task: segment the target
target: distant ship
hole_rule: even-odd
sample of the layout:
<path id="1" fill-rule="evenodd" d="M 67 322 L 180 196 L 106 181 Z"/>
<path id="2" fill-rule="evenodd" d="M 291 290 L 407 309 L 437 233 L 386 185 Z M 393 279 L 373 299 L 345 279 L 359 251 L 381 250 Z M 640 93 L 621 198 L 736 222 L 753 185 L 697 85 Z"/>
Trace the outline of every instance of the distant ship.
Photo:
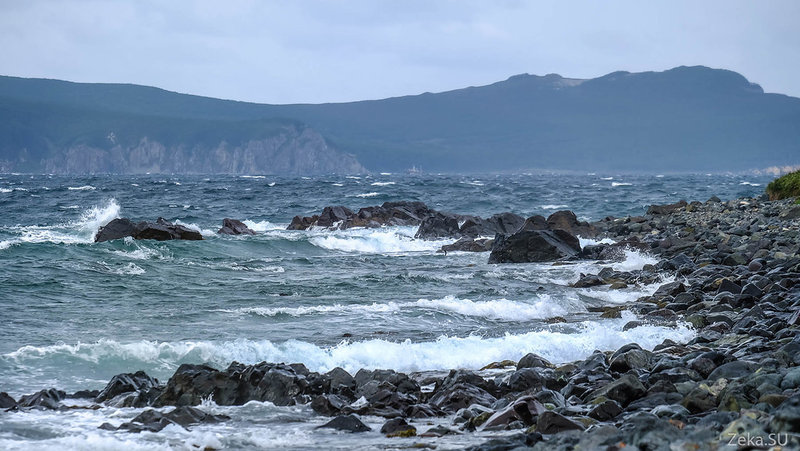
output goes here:
<path id="1" fill-rule="evenodd" d="M 421 168 L 417 168 L 415 165 L 405 171 L 408 174 L 420 174 L 423 172 Z"/>

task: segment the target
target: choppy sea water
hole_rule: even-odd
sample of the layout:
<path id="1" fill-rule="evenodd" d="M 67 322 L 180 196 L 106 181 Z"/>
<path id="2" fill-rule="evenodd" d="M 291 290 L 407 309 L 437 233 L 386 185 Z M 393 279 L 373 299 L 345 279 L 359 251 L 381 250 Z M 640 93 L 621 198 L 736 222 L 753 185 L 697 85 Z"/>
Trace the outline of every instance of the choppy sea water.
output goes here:
<path id="1" fill-rule="evenodd" d="M 357 177 L 334 176 L 314 178 L 199 176 L 125 176 L 67 177 L 1 174 L 0 179 L 0 347 L 0 389 L 18 397 L 50 386 L 70 391 L 102 388 L 114 374 L 139 370 L 165 381 L 181 363 L 207 363 L 224 369 L 230 362 L 302 362 L 311 370 L 325 372 L 339 365 L 354 374 L 360 368 L 390 368 L 406 372 L 459 368 L 478 369 L 491 362 L 518 358 L 531 351 L 559 363 L 583 358 L 597 349 L 610 350 L 633 341 L 649 349 L 668 338 L 683 342 L 693 335 L 687 327 L 641 326 L 623 332 L 623 325 L 637 318 L 628 312 L 620 319 L 601 319 L 587 307 L 621 304 L 653 292 L 657 285 L 618 290 L 569 288 L 581 273 L 599 271 L 598 263 L 489 265 L 487 253 L 436 253 L 437 248 L 453 240 L 430 241 L 414 240 L 414 226 L 373 229 L 285 231 L 292 216 L 317 214 L 325 205 L 344 205 L 352 209 L 398 200 L 419 200 L 438 210 L 485 216 L 507 210 L 526 216 L 570 209 L 583 219 L 642 214 L 648 204 L 759 195 L 770 177 L 719 175 L 640 176 L 609 174 L 571 175 L 427 175 L 381 174 Z M 409 439 L 384 439 L 379 433 L 381 418 L 364 418 L 376 432 L 355 436 L 313 430 L 326 419 L 314 415 L 309 406 L 275 407 L 265 402 L 238 407 L 203 406 L 234 418 L 225 424 L 196 426 L 189 431 L 170 427 L 158 433 L 129 434 L 96 429 L 103 421 L 117 424 L 136 416 L 142 409 L 110 409 L 0 414 L 0 448 L 102 449 L 171 447 L 332 448 L 367 448 Z M 124 240 L 96 244 L 91 241 L 97 228 L 116 217 L 153 220 L 159 216 L 201 230 L 206 241 L 166 242 Z M 242 220 L 260 234 L 243 238 L 215 235 L 225 216 Z M 625 261 L 612 264 L 619 269 L 636 269 L 657 260 L 648 255 L 629 253 Z M 435 440 L 440 448 L 464 446 L 482 438 L 469 434 Z M 547 318 L 564 317 L 567 323 L 549 324 Z"/>

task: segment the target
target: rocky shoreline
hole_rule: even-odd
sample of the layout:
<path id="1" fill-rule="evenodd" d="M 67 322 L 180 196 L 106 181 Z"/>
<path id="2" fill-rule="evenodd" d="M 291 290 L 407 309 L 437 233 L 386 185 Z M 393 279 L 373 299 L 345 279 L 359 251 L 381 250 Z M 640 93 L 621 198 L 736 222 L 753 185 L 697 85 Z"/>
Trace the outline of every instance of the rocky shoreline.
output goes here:
<path id="1" fill-rule="evenodd" d="M 323 426 L 353 432 L 370 430 L 358 416 L 378 416 L 387 419 L 380 432 L 391 437 L 419 437 L 419 444 L 435 446 L 435 436 L 498 430 L 498 437 L 471 449 L 500 450 L 521 448 L 546 449 L 719 449 L 730 445 L 747 449 L 800 448 L 800 252 L 800 207 L 792 200 L 770 201 L 762 197 L 651 206 L 644 216 L 606 219 L 590 224 L 580 221 L 570 212 L 525 219 L 507 212 L 485 219 L 436 212 L 419 203 L 397 203 L 354 212 L 341 207 L 328 207 L 318 217 L 297 217 L 290 228 L 398 225 L 421 225 L 417 235 L 422 238 L 449 236 L 463 240 L 465 250 L 490 250 L 493 262 L 556 261 L 564 265 L 575 259 L 613 260 L 622 258 L 627 249 L 646 251 L 661 258 L 658 264 L 627 272 L 605 269 L 595 274 L 582 274 L 575 287 L 606 285 L 611 289 L 655 281 L 666 273 L 676 280 L 662 285 L 653 294 L 626 305 L 606 308 L 596 314 L 606 317 L 619 316 L 622 308 L 636 312 L 640 320 L 626 325 L 690 323 L 697 333 L 689 343 L 665 342 L 648 351 L 633 343 L 612 351 L 597 351 L 584 360 L 556 366 L 532 353 L 517 361 L 489 362 L 481 372 L 455 369 L 446 374 L 397 372 L 392 370 L 361 370 L 352 375 L 339 367 L 324 374 L 309 371 L 303 364 L 265 363 L 249 365 L 233 362 L 224 371 L 204 365 L 182 364 L 165 384 L 141 372 L 116 375 L 102 391 L 68 394 L 51 388 L 17 399 L 0 393 L 0 407 L 10 412 L 35 408 L 70 409 L 69 398 L 84 398 L 97 405 L 148 408 L 128 423 L 97 426 L 121 432 L 158 431 L 173 423 L 187 428 L 194 424 L 226 421 L 225 416 L 208 414 L 195 407 L 207 398 L 220 405 L 241 405 L 251 400 L 268 401 L 280 406 L 307 404 L 318 414 L 333 418 Z M 594 236 L 599 243 L 581 248 L 575 235 Z M 449 426 L 429 426 L 429 418 L 447 418 Z M 166 413 L 151 409 L 174 405 L 178 407 Z"/>

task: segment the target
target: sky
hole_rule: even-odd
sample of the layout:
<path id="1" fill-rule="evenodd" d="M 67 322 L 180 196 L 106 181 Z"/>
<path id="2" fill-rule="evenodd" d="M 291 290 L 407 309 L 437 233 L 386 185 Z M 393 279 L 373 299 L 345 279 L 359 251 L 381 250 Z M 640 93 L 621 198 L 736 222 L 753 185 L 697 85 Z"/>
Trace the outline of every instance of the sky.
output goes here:
<path id="1" fill-rule="evenodd" d="M 651 1 L 385 0 L 318 1 L 228 0 L 169 1 L 153 0 L 0 0 L 0 75 L 51 78 L 82 82 L 134 83 L 205 96 L 265 103 L 322 103 L 384 98 L 489 84 L 522 73 L 541 75 L 556 73 L 573 78 L 592 78 L 616 71 L 659 71 L 682 65 L 700 65 L 735 70 L 768 91 L 800 97 L 800 0 Z"/>

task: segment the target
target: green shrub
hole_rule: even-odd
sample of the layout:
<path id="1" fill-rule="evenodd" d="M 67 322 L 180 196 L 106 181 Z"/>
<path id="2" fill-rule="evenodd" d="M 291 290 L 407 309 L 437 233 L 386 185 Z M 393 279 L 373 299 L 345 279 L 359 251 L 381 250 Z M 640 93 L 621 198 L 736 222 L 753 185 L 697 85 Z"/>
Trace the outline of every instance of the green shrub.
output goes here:
<path id="1" fill-rule="evenodd" d="M 800 196 L 800 171 L 795 171 L 772 181 L 766 186 L 766 191 L 771 200 L 777 200 Z"/>

